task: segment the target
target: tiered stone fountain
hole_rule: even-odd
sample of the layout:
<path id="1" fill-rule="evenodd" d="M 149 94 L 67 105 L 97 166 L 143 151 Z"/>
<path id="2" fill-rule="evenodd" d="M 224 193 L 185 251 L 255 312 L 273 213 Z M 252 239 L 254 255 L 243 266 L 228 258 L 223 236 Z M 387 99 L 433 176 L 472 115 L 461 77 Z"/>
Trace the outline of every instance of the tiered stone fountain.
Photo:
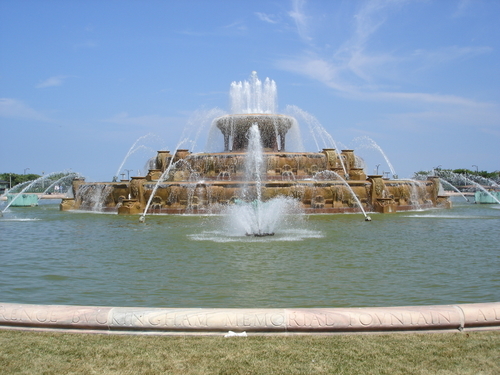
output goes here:
<path id="1" fill-rule="evenodd" d="M 296 199 L 305 214 L 323 213 L 370 212 L 389 213 L 406 210 L 451 206 L 446 196 L 439 196 L 439 178 L 431 177 L 426 181 L 392 180 L 379 175 L 367 175 L 353 150 L 339 150 L 326 148 L 318 152 L 303 152 L 289 149 L 287 139 L 288 135 L 297 133 L 297 121 L 292 117 L 276 113 L 276 84 L 268 79 L 261 83 L 254 71 L 249 81 L 231 84 L 232 114 L 216 118 L 211 127 L 219 130 L 225 147 L 216 153 L 192 153 L 186 149 L 178 149 L 174 151 L 158 151 L 154 169 L 150 169 L 146 176 L 118 182 L 88 183 L 81 179 L 75 179 L 73 184 L 74 198 L 62 200 L 61 210 L 90 210 L 115 211 L 121 214 L 155 213 L 159 214 L 208 213 L 222 213 L 226 207 L 242 201 L 250 202 L 258 197 L 265 202 L 277 197 L 288 197 Z M 259 128 L 264 161 L 258 180 L 246 174 L 245 161 L 248 156 L 249 130 L 254 123 Z"/>

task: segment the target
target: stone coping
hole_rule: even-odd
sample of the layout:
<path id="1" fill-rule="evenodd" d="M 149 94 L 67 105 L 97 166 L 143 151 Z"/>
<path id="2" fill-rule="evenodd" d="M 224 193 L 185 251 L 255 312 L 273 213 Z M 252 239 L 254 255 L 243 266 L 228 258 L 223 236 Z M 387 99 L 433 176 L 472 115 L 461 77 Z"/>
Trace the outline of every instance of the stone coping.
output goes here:
<path id="1" fill-rule="evenodd" d="M 245 308 L 171 308 L 115 307 L 16 304 L 12 303 L 0 303 L 0 329 L 42 329 L 80 332 L 155 334 L 203 334 L 207 335 L 228 332 L 246 332 L 256 334 L 287 334 L 397 332 L 468 330 L 473 329 L 500 329 L 500 302 L 487 303 L 425 306 L 346 308 L 275 308 L 271 309 Z"/>

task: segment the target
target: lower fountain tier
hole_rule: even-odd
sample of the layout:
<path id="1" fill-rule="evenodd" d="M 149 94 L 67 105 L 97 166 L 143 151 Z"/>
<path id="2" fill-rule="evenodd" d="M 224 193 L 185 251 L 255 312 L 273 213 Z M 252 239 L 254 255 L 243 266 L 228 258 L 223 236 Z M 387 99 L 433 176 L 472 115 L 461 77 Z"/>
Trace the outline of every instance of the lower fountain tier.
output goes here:
<path id="1" fill-rule="evenodd" d="M 291 197 L 298 201 L 303 211 L 307 213 L 328 213 L 351 212 L 367 211 L 388 213 L 397 211 L 450 205 L 447 199 L 438 196 L 440 178 L 430 178 L 426 181 L 388 180 L 378 175 L 366 176 L 352 150 L 343 150 L 325 149 L 318 153 L 264 152 L 262 169 L 257 176 L 248 176 L 245 162 L 248 155 L 243 152 L 201 153 L 191 153 L 187 150 L 177 150 L 173 156 L 169 151 L 159 151 L 155 161 L 155 169 L 150 169 L 146 177 L 134 177 L 129 181 L 106 183 L 86 183 L 81 178 L 73 181 L 73 199 L 65 199 L 61 204 L 61 210 L 115 211 L 122 214 L 143 213 L 147 205 L 150 212 L 165 213 L 215 213 L 239 200 L 252 201 L 260 197 L 264 202 L 280 196 Z"/>
<path id="2" fill-rule="evenodd" d="M 451 207 L 447 197 L 438 196 L 439 182 L 437 178 L 430 178 L 426 181 L 388 180 L 378 176 L 370 176 L 364 181 L 350 181 L 346 182 L 337 180 L 321 181 L 302 180 L 290 181 L 281 181 L 265 180 L 260 183 L 241 181 L 230 181 L 166 182 L 160 183 L 156 190 L 155 195 L 151 198 L 156 182 L 148 181 L 144 178 L 134 178 L 130 181 L 107 183 L 87 183 L 76 179 L 73 185 L 75 198 L 62 200 L 61 210 L 81 210 L 117 212 L 121 214 L 133 214 L 142 213 L 150 199 L 149 213 L 173 214 L 194 213 L 200 214 L 220 212 L 225 206 L 233 204 L 239 200 L 252 201 L 257 198 L 257 188 L 260 187 L 262 200 L 267 201 L 279 196 L 292 197 L 298 200 L 304 213 L 332 213 L 361 212 L 358 201 L 365 211 L 385 213 L 436 207 Z M 244 186 L 246 195 L 242 196 Z"/>

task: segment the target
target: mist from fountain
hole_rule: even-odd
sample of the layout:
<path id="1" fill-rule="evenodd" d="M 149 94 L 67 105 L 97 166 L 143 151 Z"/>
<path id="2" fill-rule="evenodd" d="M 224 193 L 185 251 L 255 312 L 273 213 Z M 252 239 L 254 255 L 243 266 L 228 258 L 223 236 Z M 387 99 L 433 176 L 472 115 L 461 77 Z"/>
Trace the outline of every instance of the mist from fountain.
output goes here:
<path id="1" fill-rule="evenodd" d="M 415 180 L 407 179 L 409 180 L 404 180 L 409 182 L 410 186 L 410 203 L 412 207 L 416 210 L 421 210 L 421 206 L 419 200 L 419 194 L 420 196 L 419 188 L 421 188 L 420 182 Z"/>
<path id="2" fill-rule="evenodd" d="M 76 199 L 81 201 L 81 207 L 86 210 L 96 213 L 102 213 L 106 200 L 113 189 L 111 185 L 98 184 L 96 185 L 85 185 L 80 188 L 77 193 Z"/>
<path id="3" fill-rule="evenodd" d="M 68 189 L 68 188 L 71 184 L 72 180 L 76 178 L 82 178 L 81 174 L 74 172 L 76 173 L 70 173 L 67 175 L 62 177 L 55 181 L 51 184 L 44 190 L 42 194 L 45 195 L 49 193 L 52 188 L 52 190 L 57 186 L 61 186 L 61 183 L 64 187 L 65 186 L 64 182 L 68 182 L 68 186 L 66 189 L 68 193 L 71 192 L 72 194 L 72 189 Z"/>
<path id="4" fill-rule="evenodd" d="M 264 171 L 265 162 L 260 133 L 257 124 L 253 124 L 249 130 L 249 140 L 245 164 L 245 179 L 244 186 L 242 190 L 242 199 L 235 202 L 236 204 L 228 206 L 225 210 L 227 228 L 233 232 L 233 235 L 242 235 L 258 237 L 269 236 L 274 235 L 276 230 L 286 223 L 290 215 L 301 213 L 299 207 L 298 201 L 290 197 L 277 197 L 264 202 L 262 200 L 262 175 Z M 250 181 L 255 181 L 251 185 Z"/>
<path id="5" fill-rule="evenodd" d="M 500 188 L 500 186 L 497 182 L 493 180 L 482 176 L 476 175 L 468 175 L 472 178 L 471 179 L 473 178 L 475 182 L 482 184 L 480 185 L 485 185 L 490 186 L 496 188 Z"/>

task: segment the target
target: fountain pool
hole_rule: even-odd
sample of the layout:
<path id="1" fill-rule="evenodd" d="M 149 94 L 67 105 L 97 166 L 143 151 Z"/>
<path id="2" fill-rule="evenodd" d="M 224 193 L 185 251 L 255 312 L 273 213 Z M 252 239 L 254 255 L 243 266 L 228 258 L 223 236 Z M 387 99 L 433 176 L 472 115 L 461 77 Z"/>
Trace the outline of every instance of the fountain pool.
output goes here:
<path id="1" fill-rule="evenodd" d="M 3 302 L 40 304 L 169 307 L 264 307 L 344 307 L 421 305 L 500 301 L 500 286 L 497 232 L 500 224 L 500 210 L 491 205 L 473 205 L 457 196 L 452 209 L 394 213 L 390 215 L 376 214 L 369 226 L 364 222 L 361 214 L 301 216 L 301 222 L 288 225 L 271 237 L 235 236 L 224 230 L 226 216 L 168 215 L 151 215 L 145 223 L 139 223 L 136 216 L 59 211 L 57 202 L 43 201 L 38 208 L 9 208 L 0 221 L 2 248 L 0 255 L 0 294 Z"/>

